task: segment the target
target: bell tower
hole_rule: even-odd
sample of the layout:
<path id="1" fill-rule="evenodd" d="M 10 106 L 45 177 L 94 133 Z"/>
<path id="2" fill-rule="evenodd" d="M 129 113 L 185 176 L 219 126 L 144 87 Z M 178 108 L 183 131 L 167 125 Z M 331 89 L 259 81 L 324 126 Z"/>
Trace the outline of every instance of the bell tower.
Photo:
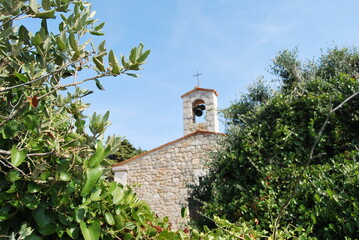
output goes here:
<path id="1" fill-rule="evenodd" d="M 217 100 L 218 94 L 215 90 L 211 89 L 207 89 L 196 87 L 194 89 L 188 92 L 181 96 L 183 103 L 183 118 L 184 134 L 185 136 L 196 131 L 200 131 L 219 132 L 219 125 L 217 112 L 218 110 L 218 105 Z"/>

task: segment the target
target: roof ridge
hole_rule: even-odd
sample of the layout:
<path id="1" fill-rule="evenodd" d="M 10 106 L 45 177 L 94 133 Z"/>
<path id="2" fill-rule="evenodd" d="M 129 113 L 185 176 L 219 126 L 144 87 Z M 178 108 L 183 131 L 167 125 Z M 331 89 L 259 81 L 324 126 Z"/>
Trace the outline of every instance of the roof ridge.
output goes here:
<path id="1" fill-rule="evenodd" d="M 148 154 L 156 151 L 162 148 L 177 142 L 181 140 L 185 139 L 199 133 L 205 133 L 221 135 L 225 135 L 225 134 L 217 132 L 207 131 L 198 130 L 194 132 L 193 132 L 182 137 L 172 141 L 150 150 L 143 153 L 130 158 L 126 160 L 116 164 L 112 165 L 112 167 L 116 167 L 124 164 L 141 157 Z"/>
<path id="2" fill-rule="evenodd" d="M 209 89 L 197 87 L 195 87 L 195 88 L 188 92 L 182 95 L 181 98 L 183 98 L 183 97 L 188 95 L 196 91 L 209 91 L 213 92 L 217 97 L 218 95 L 217 91 L 213 89 Z"/>

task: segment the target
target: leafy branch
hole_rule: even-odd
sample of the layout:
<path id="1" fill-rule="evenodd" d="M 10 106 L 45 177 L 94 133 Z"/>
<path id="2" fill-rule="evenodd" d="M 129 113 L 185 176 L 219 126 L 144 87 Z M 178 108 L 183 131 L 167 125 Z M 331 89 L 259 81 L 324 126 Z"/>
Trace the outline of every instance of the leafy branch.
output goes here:
<path id="1" fill-rule="evenodd" d="M 38 81 L 51 76 L 56 73 L 60 72 L 71 65 L 76 63 L 79 62 L 95 53 L 96 52 L 91 52 L 91 53 L 81 58 L 74 61 L 69 62 L 66 64 L 57 69 L 50 72 L 42 76 L 38 77 L 31 81 L 20 84 L 5 88 L 1 89 L 0 88 L 0 93 L 8 91 L 12 89 L 18 88 L 23 86 L 30 85 L 37 82 Z"/>

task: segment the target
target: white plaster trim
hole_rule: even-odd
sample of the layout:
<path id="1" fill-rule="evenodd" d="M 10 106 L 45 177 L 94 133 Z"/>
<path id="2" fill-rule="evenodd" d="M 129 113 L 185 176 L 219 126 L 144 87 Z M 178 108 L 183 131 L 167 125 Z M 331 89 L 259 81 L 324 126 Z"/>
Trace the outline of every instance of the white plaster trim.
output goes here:
<path id="1" fill-rule="evenodd" d="M 127 186 L 127 178 L 128 172 L 126 171 L 118 171 L 120 172 L 115 172 L 114 177 L 114 181 L 118 183 L 120 183 L 125 186 L 126 184 Z"/>
<path id="2" fill-rule="evenodd" d="M 128 171 L 128 166 L 115 166 L 117 167 L 112 167 L 112 171 L 115 172 Z"/>

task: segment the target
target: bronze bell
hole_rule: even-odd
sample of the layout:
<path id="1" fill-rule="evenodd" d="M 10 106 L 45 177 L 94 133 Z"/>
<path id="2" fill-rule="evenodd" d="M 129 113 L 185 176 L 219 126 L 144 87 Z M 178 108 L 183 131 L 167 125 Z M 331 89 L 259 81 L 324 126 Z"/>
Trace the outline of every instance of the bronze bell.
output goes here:
<path id="1" fill-rule="evenodd" d="M 201 117 L 203 115 L 203 111 L 206 109 L 205 105 L 202 104 L 197 106 L 193 109 L 195 115 L 199 117 Z"/>

